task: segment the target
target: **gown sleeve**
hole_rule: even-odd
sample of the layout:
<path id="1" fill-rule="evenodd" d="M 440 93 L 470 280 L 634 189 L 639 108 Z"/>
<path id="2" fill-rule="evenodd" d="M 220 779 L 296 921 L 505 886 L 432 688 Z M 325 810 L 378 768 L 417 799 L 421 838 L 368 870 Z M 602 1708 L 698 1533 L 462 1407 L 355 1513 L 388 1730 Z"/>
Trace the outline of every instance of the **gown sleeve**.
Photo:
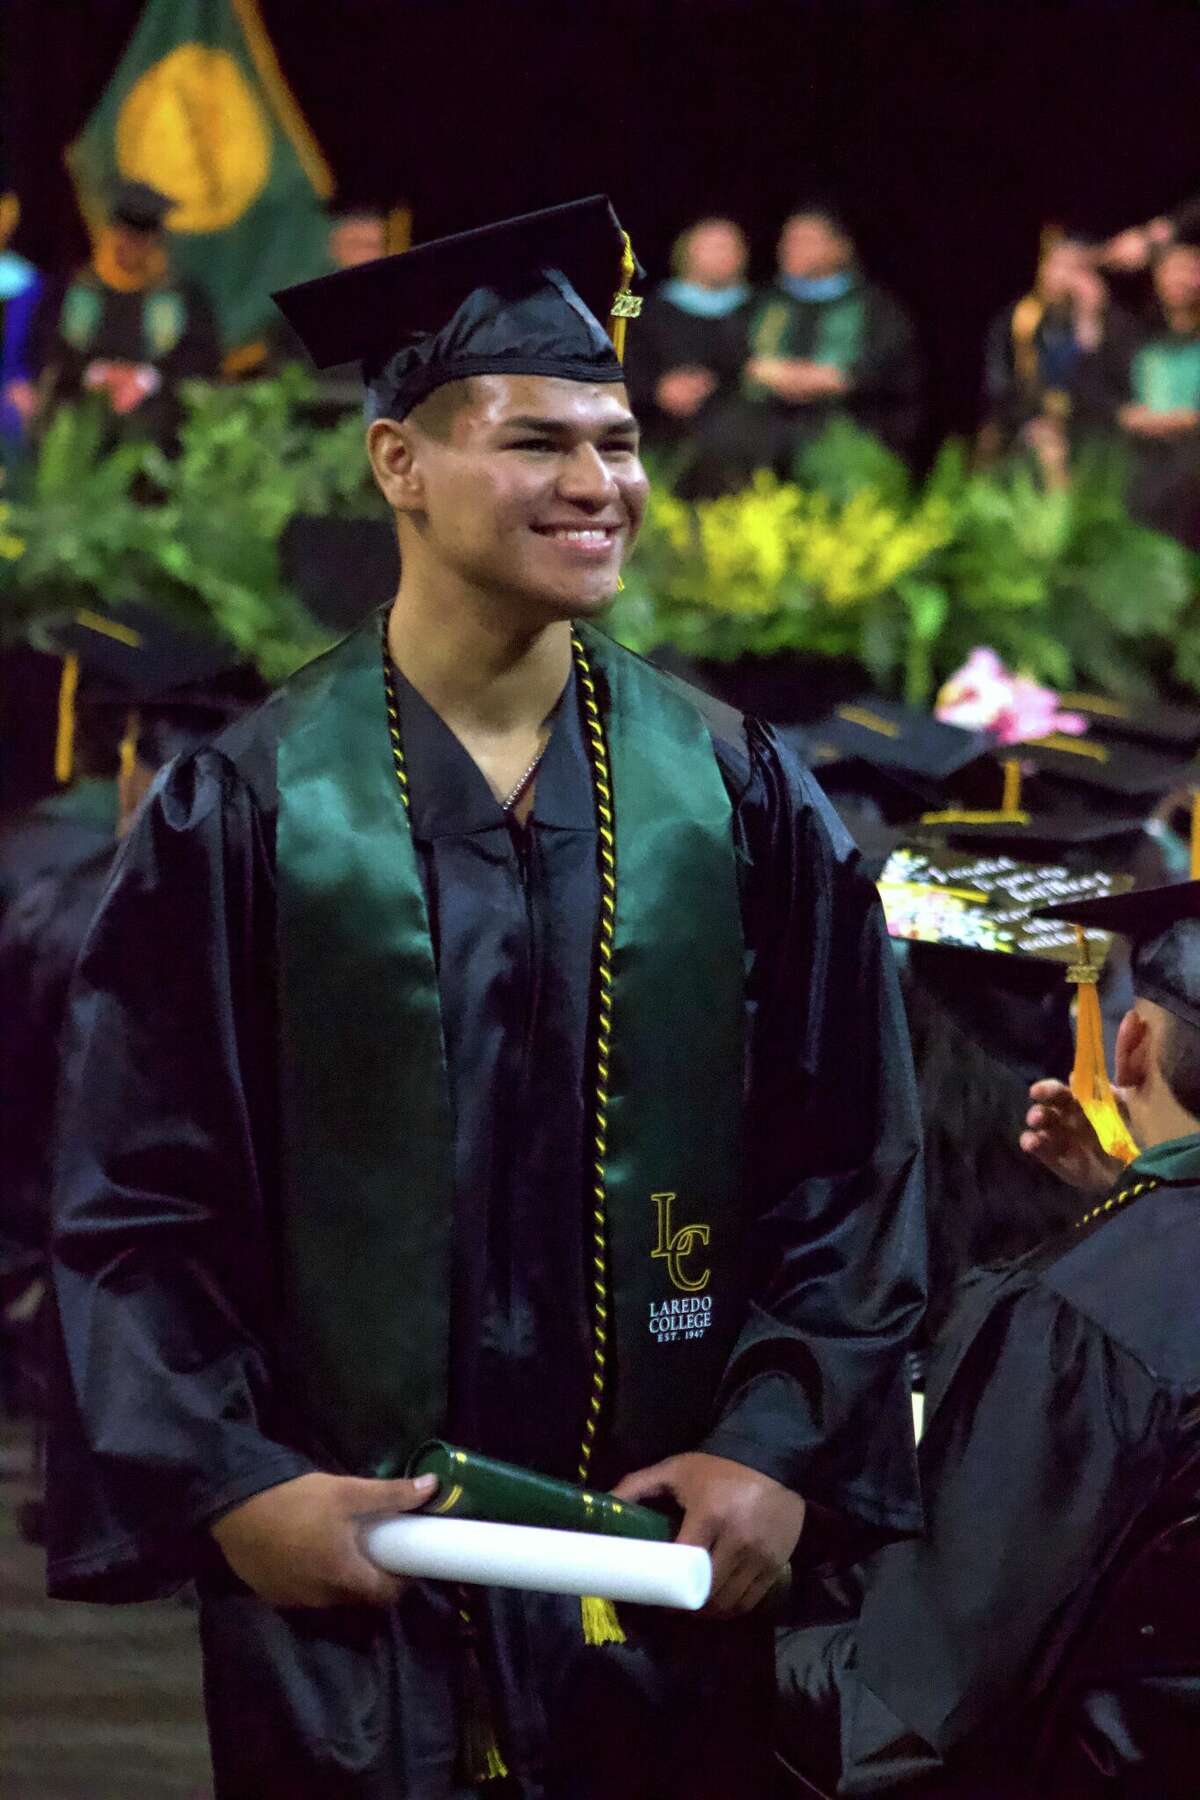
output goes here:
<path id="1" fill-rule="evenodd" d="M 1002 1744 L 1017 1709 L 1040 1691 L 1039 1668 L 1071 1634 L 1129 1525 L 1154 1494 L 1173 1456 L 1185 1402 L 1069 1302 L 1019 1272 L 975 1277 L 976 1293 L 935 1356 L 920 1463 L 928 1517 L 924 1539 L 887 1546 L 864 1567 L 859 1621 L 786 1632 L 779 1645 L 780 1715 L 784 1754 L 813 1773 L 841 1761 L 841 1794 L 870 1794 L 936 1771 L 953 1770 L 980 1750 L 980 1738 Z"/>
<path id="2" fill-rule="evenodd" d="M 891 1534 L 919 1530 L 921 1522 L 906 1354 L 924 1306 L 925 1245 L 919 1125 L 910 1051 L 894 967 L 875 888 L 859 868 L 858 853 L 809 774 L 781 740 L 750 726 L 751 778 L 737 813 L 750 973 L 751 1033 L 746 1148 L 751 1307 L 721 1384 L 719 1421 L 702 1448 L 753 1467 L 852 1521 Z"/>
<path id="3" fill-rule="evenodd" d="M 274 900 L 269 834 L 249 790 L 224 755 L 209 749 L 169 767 L 126 843 L 83 949 L 73 985 L 60 1119 L 53 1254 L 57 1323 L 48 1465 L 48 1589 L 57 1596 L 105 1600 L 139 1599 L 169 1591 L 193 1574 L 211 1547 L 202 1526 L 224 1508 L 314 1466 L 287 1443 L 272 1401 L 268 1198 L 274 1186 Z"/>

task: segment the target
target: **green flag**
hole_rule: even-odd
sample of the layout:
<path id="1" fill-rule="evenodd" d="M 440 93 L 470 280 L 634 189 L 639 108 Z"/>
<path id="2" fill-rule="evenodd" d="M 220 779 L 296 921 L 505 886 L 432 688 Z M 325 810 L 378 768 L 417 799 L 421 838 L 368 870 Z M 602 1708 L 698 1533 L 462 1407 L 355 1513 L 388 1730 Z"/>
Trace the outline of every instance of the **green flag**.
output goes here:
<path id="1" fill-rule="evenodd" d="M 321 203 L 333 192 L 330 172 L 282 75 L 254 0 L 148 0 L 131 40 L 100 102 L 66 157 L 85 216 L 93 229 L 103 220 L 108 196 L 121 178 L 146 181 L 176 202 L 167 218 L 173 267 L 205 288 L 217 314 L 227 349 L 250 345 L 276 316 L 269 297 L 272 290 L 328 270 L 328 222 Z"/>

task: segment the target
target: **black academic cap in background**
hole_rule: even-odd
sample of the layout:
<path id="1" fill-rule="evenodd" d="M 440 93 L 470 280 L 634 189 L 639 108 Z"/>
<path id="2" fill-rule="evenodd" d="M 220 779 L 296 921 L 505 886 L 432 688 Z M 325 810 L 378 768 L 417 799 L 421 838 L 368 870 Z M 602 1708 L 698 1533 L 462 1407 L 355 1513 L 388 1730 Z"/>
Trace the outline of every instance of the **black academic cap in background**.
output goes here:
<path id="1" fill-rule="evenodd" d="M 59 656 L 77 656 L 89 700 L 137 708 L 184 689 L 199 694 L 218 689 L 221 679 L 244 666 L 238 652 L 224 639 L 178 628 L 144 607 L 132 605 L 103 612 L 87 608 L 45 629 L 46 642 Z"/>
<path id="2" fill-rule="evenodd" d="M 1059 695 L 1059 704 L 1063 709 L 1083 716 L 1088 721 L 1088 740 L 1127 741 L 1146 744 L 1167 753 L 1190 758 L 1200 746 L 1200 708 L 1158 700 L 1122 701 L 1088 692 L 1065 692 Z"/>
<path id="3" fill-rule="evenodd" d="M 104 613 L 85 609 L 45 633 L 48 644 L 61 655 L 78 657 L 80 670 L 78 702 L 95 715 L 137 716 L 137 746 L 143 760 L 156 767 L 170 757 L 203 741 L 264 698 L 269 690 L 259 673 L 226 641 L 177 629 L 146 609 L 132 606 Z"/>
<path id="4" fill-rule="evenodd" d="M 319 369 L 359 360 L 370 387 L 375 415 L 402 418 L 433 391 L 446 383 L 485 373 L 533 374 L 585 381 L 623 381 L 622 366 L 605 327 L 618 292 L 628 285 L 623 264 L 627 242 L 608 198 L 595 196 L 425 244 L 403 253 L 310 281 L 273 296 Z"/>
<path id="5" fill-rule="evenodd" d="M 1105 898 L 1052 903 L 1041 914 L 1047 920 L 1067 920 L 1086 929 L 1122 934 L 1130 940 L 1133 989 L 1136 994 L 1164 1007 L 1200 1030 L 1200 879 L 1148 888 L 1135 889 Z"/>
<path id="6" fill-rule="evenodd" d="M 120 184 L 113 195 L 110 207 L 110 219 L 136 229 L 148 232 L 160 230 L 168 214 L 176 204 L 174 200 L 147 184 L 135 181 L 125 181 Z"/>
<path id="7" fill-rule="evenodd" d="M 1086 790 L 1094 796 L 1109 797 L 1120 806 L 1132 801 L 1153 801 L 1200 780 L 1200 765 L 1184 754 L 1167 755 L 1138 744 L 1099 740 L 1090 733 L 1080 736 L 1056 732 L 1047 737 L 1013 746 L 996 755 L 1014 756 L 1066 790 Z"/>
<path id="8" fill-rule="evenodd" d="M 969 731 L 937 720 L 928 712 L 868 694 L 843 703 L 810 728 L 806 735 L 814 768 L 825 762 L 854 759 L 915 784 L 915 791 L 924 792 L 944 786 L 992 750 L 992 741 L 986 733 Z"/>

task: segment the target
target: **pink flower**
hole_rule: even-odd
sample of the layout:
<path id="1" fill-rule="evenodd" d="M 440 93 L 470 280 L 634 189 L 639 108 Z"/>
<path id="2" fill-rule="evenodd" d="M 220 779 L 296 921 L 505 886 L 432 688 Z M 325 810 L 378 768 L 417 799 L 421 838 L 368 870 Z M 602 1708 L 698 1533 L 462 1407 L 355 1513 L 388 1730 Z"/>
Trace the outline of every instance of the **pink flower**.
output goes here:
<path id="1" fill-rule="evenodd" d="M 972 651 L 961 669 L 949 678 L 940 691 L 934 708 L 937 719 L 969 729 L 989 731 L 1001 745 L 1017 744 L 1057 733 L 1083 734 L 1088 725 L 1081 715 L 1060 711 L 1057 693 L 1025 677 L 1009 672 L 993 649 L 979 646 Z"/>

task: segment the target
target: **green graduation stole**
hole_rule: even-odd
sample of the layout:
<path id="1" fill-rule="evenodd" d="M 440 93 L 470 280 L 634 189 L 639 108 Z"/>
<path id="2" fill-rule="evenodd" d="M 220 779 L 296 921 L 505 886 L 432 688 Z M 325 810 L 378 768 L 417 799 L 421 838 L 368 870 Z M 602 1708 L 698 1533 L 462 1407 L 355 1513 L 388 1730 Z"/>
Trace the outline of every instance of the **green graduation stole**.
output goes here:
<path id="1" fill-rule="evenodd" d="M 285 687 L 278 760 L 277 870 L 283 1130 L 284 1349 L 294 1386 L 322 1450 L 352 1472 L 369 1472 L 446 1430 L 448 1352 L 451 1321 L 453 1134 L 433 949 L 392 739 L 377 617 Z M 616 885 L 609 946 L 597 969 L 598 1107 L 587 1170 L 564 1169 L 560 1204 L 586 1206 L 593 1258 L 595 1381 L 580 1423 L 583 1470 L 599 1435 L 608 1465 L 624 1471 L 693 1446 L 708 1429 L 716 1386 L 744 1316 L 740 1185 L 745 955 L 729 800 L 703 717 L 671 681 L 593 631 L 582 630 L 576 650 L 600 824 L 602 898 Z"/>

